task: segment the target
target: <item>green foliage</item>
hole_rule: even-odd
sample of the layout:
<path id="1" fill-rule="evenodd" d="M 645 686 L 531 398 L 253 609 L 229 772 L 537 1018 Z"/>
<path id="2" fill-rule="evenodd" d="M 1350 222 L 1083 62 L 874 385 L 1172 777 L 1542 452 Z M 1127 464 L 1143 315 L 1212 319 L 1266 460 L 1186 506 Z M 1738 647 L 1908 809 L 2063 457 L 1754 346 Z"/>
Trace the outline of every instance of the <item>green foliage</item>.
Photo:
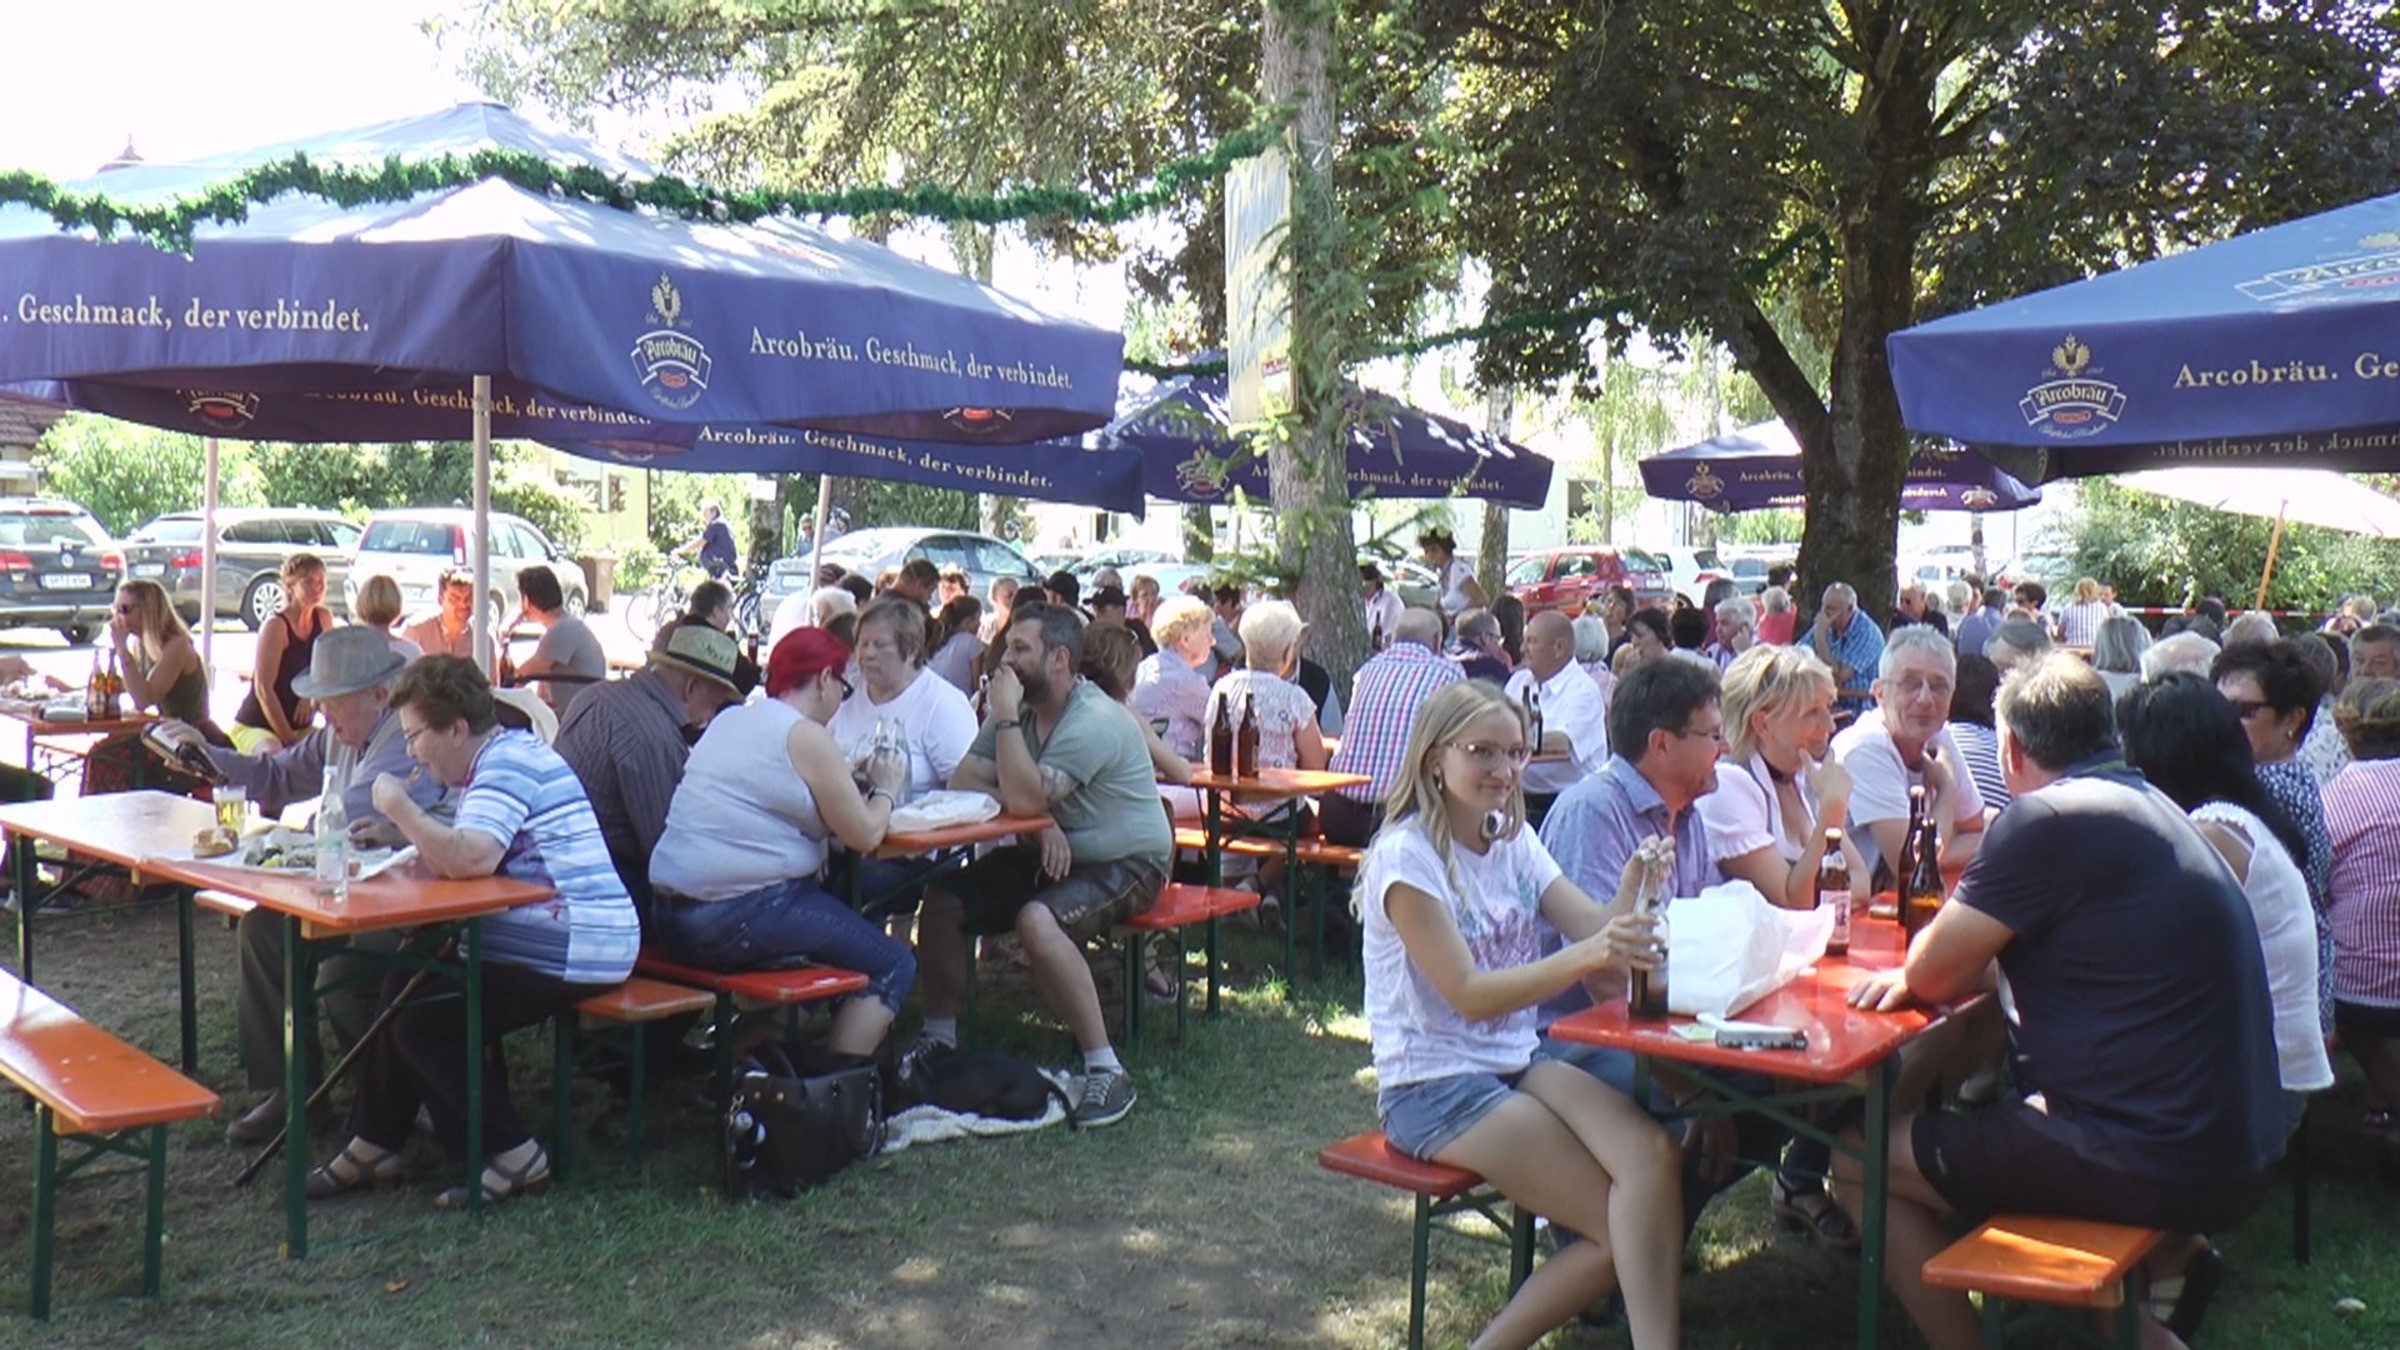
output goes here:
<path id="1" fill-rule="evenodd" d="M 584 542 L 589 505 L 580 497 L 520 465 L 504 475 L 496 473 L 491 491 L 492 510 L 516 514 L 539 528 L 562 549 L 573 552 Z"/>
<path id="2" fill-rule="evenodd" d="M 1727 544 L 1798 544 L 1804 529 L 1804 518 L 1799 511 L 1768 509 L 1729 514 L 1718 517 L 1716 529 L 1719 542 Z"/>
<path id="3" fill-rule="evenodd" d="M 2275 527 L 2272 520 L 2183 504 L 2096 480 L 2081 486 L 2081 508 L 2059 531 L 2059 541 L 2073 560 L 2074 575 L 2088 575 L 2114 586 L 2121 602 L 2131 605 L 2179 607 L 2210 594 L 2247 607 L 2255 596 Z M 2400 568 L 2400 544 L 2306 526 L 2285 527 L 2267 597 L 2268 607 L 2325 613 L 2352 593 L 2388 597 Z"/>
<path id="4" fill-rule="evenodd" d="M 636 545 L 628 547 L 619 552 L 614 575 L 614 588 L 621 593 L 639 592 L 648 588 L 658 576 L 662 563 L 662 555 L 654 548 Z"/>
<path id="5" fill-rule="evenodd" d="M 2372 0 L 2261 4 L 2226 0 L 2111 0 L 2071 7 L 1936 0 L 1696 0 L 1676 5 L 1561 6 L 1529 0 L 1420 0 L 1397 6 L 1424 41 L 1420 68 L 1449 92 L 1430 128 L 1431 166 L 1451 191 L 1457 237 L 1490 271 L 1489 313 L 1616 308 L 1605 334 L 1620 349 L 1637 334 L 1702 334 L 1731 353 L 1805 448 L 1808 496 L 1844 509 L 1810 513 L 1801 566 L 1811 574 L 1876 578 L 1888 569 L 1908 445 L 1882 358 L 1888 333 L 1935 313 L 2386 191 L 2400 178 L 2400 97 L 2384 74 L 2400 65 L 2400 33 Z M 1486 380 L 1519 387 L 1587 377 L 1593 368 L 1585 329 L 1531 327 L 1482 344 Z M 1861 603 L 1880 613 L 1889 595 L 1862 593 Z"/>
<path id="6" fill-rule="evenodd" d="M 160 513 L 199 508 L 204 488 L 205 454 L 199 437 L 153 429 L 90 414 L 74 414 L 53 425 L 35 448 L 34 461 L 41 473 L 44 494 L 69 498 L 86 507 L 112 536 L 120 538 Z M 268 505 L 243 444 L 229 441 L 220 443 L 220 502 L 227 506 Z"/>

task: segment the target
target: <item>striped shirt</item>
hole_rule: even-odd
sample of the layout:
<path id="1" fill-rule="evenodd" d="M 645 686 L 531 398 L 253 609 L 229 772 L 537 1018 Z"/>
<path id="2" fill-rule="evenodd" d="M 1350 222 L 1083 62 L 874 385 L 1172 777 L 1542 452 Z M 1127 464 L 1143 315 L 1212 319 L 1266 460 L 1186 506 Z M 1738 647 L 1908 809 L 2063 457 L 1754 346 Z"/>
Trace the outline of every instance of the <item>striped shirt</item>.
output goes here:
<path id="1" fill-rule="evenodd" d="M 1332 772 L 1366 774 L 1373 780 L 1363 788 L 1345 790 L 1341 795 L 1359 802 L 1382 803 L 1388 794 L 1399 769 L 1416 709 L 1433 693 L 1464 678 L 1457 665 L 1417 642 L 1397 641 L 1357 670 L 1340 747 L 1329 765 Z"/>
<path id="2" fill-rule="evenodd" d="M 2331 924 L 2335 948 L 2334 993 L 2341 1001 L 2376 1006 L 2400 1006 L 2400 760 L 2358 760 L 2327 784 L 2323 797 L 2324 818 L 2332 844 L 2333 862 L 2328 880 Z"/>
<path id="3" fill-rule="evenodd" d="M 626 889 L 614 870 L 589 800 L 571 767 L 549 746 L 524 732 L 498 728 L 488 736 L 472 767 L 457 813 L 456 827 L 498 840 L 505 850 L 495 874 L 553 888 L 553 898 L 516 907 L 484 921 L 484 955 L 494 962 L 535 970 L 572 983 L 617 984 L 630 975 L 640 942 L 638 922 Z"/>

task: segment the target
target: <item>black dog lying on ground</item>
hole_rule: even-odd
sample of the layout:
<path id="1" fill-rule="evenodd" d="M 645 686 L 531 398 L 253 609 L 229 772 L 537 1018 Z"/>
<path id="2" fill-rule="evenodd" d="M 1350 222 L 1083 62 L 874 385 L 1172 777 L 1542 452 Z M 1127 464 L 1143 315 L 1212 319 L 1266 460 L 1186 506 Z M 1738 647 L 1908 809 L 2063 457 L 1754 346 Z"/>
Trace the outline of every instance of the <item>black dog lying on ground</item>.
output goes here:
<path id="1" fill-rule="evenodd" d="M 1010 1056 L 993 1053 L 964 1053 L 952 1047 L 915 1048 L 885 1066 L 882 1096 L 887 1116 L 918 1105 L 932 1105 L 953 1113 L 1021 1121 L 1041 1118 L 1054 1099 L 1066 1110 L 1071 1125 L 1073 1105 L 1064 1090 L 1027 1063 Z"/>

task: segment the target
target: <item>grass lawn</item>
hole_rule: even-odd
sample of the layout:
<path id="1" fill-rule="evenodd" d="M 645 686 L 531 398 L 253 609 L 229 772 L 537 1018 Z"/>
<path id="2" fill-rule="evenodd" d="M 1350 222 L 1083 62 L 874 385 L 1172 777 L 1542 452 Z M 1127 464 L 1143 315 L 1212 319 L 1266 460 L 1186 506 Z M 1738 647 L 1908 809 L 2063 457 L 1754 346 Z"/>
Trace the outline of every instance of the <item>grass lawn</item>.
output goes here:
<path id="1" fill-rule="evenodd" d="M 282 1262 L 279 1170 L 246 1191 L 231 1186 L 243 1160 L 209 1121 L 171 1132 L 165 1297 L 138 1300 L 140 1190 L 126 1178 L 69 1187 L 61 1205 L 56 1311 L 47 1327 L 23 1318 L 32 1158 L 31 1113 L 0 1109 L 0 1218 L 0 1347 L 689 1346 L 822 1350 L 850 1347 L 1366 1347 L 1399 1344 L 1406 1325 L 1408 1224 L 1402 1199 L 1315 1166 L 1320 1146 L 1374 1124 L 1373 1092 L 1353 970 L 1295 998 L 1260 973 L 1280 939 L 1238 933 L 1228 1014 L 1173 1048 L 1171 1009 L 1130 1054 L 1142 1100 L 1128 1121 L 1104 1131 L 934 1145 L 877 1160 L 792 1204 L 728 1207 L 713 1191 L 714 1133 L 693 1078 L 652 1085 L 647 1168 L 625 1163 L 620 1105 L 595 1084 L 579 1086 L 579 1170 L 573 1183 L 472 1220 L 434 1212 L 430 1197 L 452 1178 L 420 1139 L 405 1189 L 317 1206 L 309 1261 Z M 2333 1093 L 2316 1112 L 2316 1262 L 2302 1269 L 2290 1261 L 2290 1186 L 2279 1184 L 2242 1230 L 2219 1235 L 2234 1270 L 2198 1343 L 2231 1347 L 2400 1346 L 2400 1256 L 2391 1199 L 2357 1140 L 2358 1088 Z M 1769 1226 L 1763 1178 L 1751 1178 L 1714 1204 L 1692 1249 L 1683 1296 L 1689 1346 L 1832 1347 L 1852 1343 L 1854 1264 Z M 150 907 L 67 916 L 39 925 L 42 986 L 77 1011 L 166 1058 L 175 1044 L 173 912 Z M 1431 1345 L 1461 1345 L 1505 1295 L 1501 1248 L 1436 1238 Z M 201 931 L 202 1077 L 243 1105 L 233 1044 L 233 935 L 204 914 Z M 1067 1061 L 1065 1036 L 1043 1018 L 1026 977 L 984 967 L 985 1040 L 1050 1064 Z M 512 1038 L 520 1102 L 547 1133 L 547 1046 L 531 1031 Z M 1623 1332 L 1572 1330 L 1552 1339 L 1561 1346 L 1622 1346 Z M 2346 1321 L 2332 1307 L 2347 1294 L 2368 1306 Z M 319 1161 L 340 1141 L 327 1129 L 309 1147 Z M 1104 1000 L 1116 989 L 1111 964 L 1100 969 Z"/>

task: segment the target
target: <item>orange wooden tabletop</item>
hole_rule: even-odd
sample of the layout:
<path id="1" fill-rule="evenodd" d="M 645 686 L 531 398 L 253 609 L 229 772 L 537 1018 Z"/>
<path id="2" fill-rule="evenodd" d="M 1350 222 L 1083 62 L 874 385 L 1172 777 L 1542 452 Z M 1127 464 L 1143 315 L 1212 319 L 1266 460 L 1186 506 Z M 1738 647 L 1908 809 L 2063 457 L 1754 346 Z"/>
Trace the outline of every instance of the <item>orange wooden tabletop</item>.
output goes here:
<path id="1" fill-rule="evenodd" d="M 338 900 L 316 894 L 312 877 L 181 857 L 148 858 L 141 868 L 143 875 L 238 895 L 272 911 L 301 918 L 311 936 L 341 934 L 485 916 L 552 897 L 549 887 L 498 877 L 443 879 L 416 862 L 349 885 L 346 899 Z"/>
<path id="2" fill-rule="evenodd" d="M 1698 1066 L 1749 1071 L 1821 1085 L 1845 1081 L 1878 1063 L 1947 1015 L 1947 1010 L 1914 1007 L 1891 1013 L 1868 1012 L 1847 1006 L 1847 990 L 1864 975 L 1898 966 L 1904 954 L 1898 923 L 1855 915 L 1849 955 L 1827 956 L 1790 983 L 1753 1004 L 1728 1014 L 1735 1019 L 1803 1030 L 1809 1039 L 1806 1050 L 1743 1050 L 1717 1047 L 1713 1041 L 1686 1039 L 1675 1030 L 1692 1024 L 1693 1018 L 1678 1016 L 1656 1021 L 1630 1019 L 1623 998 L 1561 1018 L 1549 1030 L 1558 1039 L 1610 1047 Z"/>
<path id="3" fill-rule="evenodd" d="M 1018 816 L 1004 813 L 989 820 L 922 831 L 888 833 L 875 850 L 875 856 L 888 858 L 932 853 L 979 843 L 1008 839 L 1021 834 L 1036 833 L 1055 823 L 1049 815 Z"/>
<path id="4" fill-rule="evenodd" d="M 140 872 L 143 861 L 157 854 L 189 854 L 197 831 L 216 822 L 213 805 L 174 794 L 148 790 L 14 804 L 0 808 L 0 831 L 55 843 L 77 853 L 95 857 Z"/>
<path id="5" fill-rule="evenodd" d="M 1195 769 L 1189 784 L 1193 788 L 1223 792 L 1237 798 L 1282 798 L 1313 795 L 1372 783 L 1372 778 L 1366 775 L 1317 770 L 1266 768 L 1253 777 L 1236 777 Z"/>

